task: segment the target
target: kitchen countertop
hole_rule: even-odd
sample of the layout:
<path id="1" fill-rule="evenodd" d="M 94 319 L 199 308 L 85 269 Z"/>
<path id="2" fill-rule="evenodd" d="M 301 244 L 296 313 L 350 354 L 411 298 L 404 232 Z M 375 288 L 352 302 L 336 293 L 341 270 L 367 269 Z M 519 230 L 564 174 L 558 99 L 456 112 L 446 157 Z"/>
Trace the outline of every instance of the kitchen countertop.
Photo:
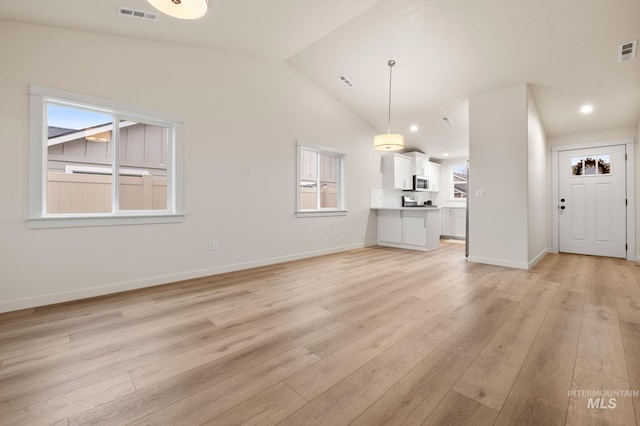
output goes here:
<path id="1" fill-rule="evenodd" d="M 371 207 L 371 209 L 380 210 L 437 210 L 441 208 L 437 206 L 425 206 L 409 207 L 405 207 L 399 206 L 397 207 Z"/>

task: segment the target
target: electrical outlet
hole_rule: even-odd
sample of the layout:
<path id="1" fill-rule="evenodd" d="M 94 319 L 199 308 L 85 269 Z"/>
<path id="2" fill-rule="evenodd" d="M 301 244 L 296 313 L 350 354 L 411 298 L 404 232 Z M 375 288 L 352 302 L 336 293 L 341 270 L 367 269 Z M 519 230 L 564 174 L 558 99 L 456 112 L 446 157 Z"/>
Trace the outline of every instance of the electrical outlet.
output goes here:
<path id="1" fill-rule="evenodd" d="M 218 240 L 213 240 L 212 242 L 211 249 L 214 250 L 218 250 L 219 246 L 218 244 Z"/>

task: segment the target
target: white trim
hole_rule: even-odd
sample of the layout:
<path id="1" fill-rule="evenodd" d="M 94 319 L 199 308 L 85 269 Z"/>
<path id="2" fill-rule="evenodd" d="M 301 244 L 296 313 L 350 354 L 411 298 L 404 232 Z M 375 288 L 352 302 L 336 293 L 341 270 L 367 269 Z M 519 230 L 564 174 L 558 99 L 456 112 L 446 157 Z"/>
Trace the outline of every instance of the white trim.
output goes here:
<path id="1" fill-rule="evenodd" d="M 65 165 L 65 174 L 84 173 L 92 174 L 113 175 L 113 168 L 111 167 L 87 166 L 73 165 Z M 147 170 L 138 169 L 120 168 L 119 173 L 120 175 L 133 176 L 146 176 L 150 175 L 149 171 Z"/>
<path id="2" fill-rule="evenodd" d="M 183 119 L 179 117 L 122 103 L 43 87 L 35 85 L 29 85 L 30 108 L 29 149 L 29 201 L 27 222 L 30 229 L 86 226 L 129 225 L 151 223 L 175 223 L 184 221 L 183 199 Z M 119 166 L 117 160 L 113 165 L 113 170 L 109 169 L 113 177 L 112 192 L 112 213 L 102 214 L 47 215 L 46 210 L 46 185 L 48 133 L 46 119 L 46 103 L 57 104 L 110 114 L 114 121 L 108 127 L 118 129 L 119 125 L 144 124 L 158 125 L 170 129 L 169 139 L 170 141 L 167 162 L 167 209 L 159 211 L 118 211 L 118 190 Z M 119 131 L 112 133 L 112 158 L 117 159 L 118 141 Z M 127 169 L 123 169 L 123 174 L 127 174 Z"/>
<path id="3" fill-rule="evenodd" d="M 525 262 L 508 261 L 508 260 L 501 259 L 487 258 L 483 257 L 469 256 L 468 261 L 475 263 L 479 263 L 514 268 L 528 270 L 529 268 L 529 264 Z"/>
<path id="4" fill-rule="evenodd" d="M 348 155 L 348 152 L 337 148 L 323 145 L 305 143 L 299 140 L 296 140 L 296 146 L 316 150 L 325 154 L 334 155 L 338 154 L 339 155 L 344 156 Z"/>
<path id="5" fill-rule="evenodd" d="M 340 216 L 346 216 L 349 210 L 314 210 L 312 211 L 298 211 L 295 213 L 297 218 L 313 217 L 317 217 Z"/>
<path id="6" fill-rule="evenodd" d="M 146 212 L 143 214 L 135 214 L 99 216 L 99 215 L 84 216 L 74 215 L 49 216 L 30 218 L 27 219 L 29 229 L 59 228 L 82 227 L 107 226 L 124 225 L 158 224 L 165 223 L 180 223 L 184 221 L 184 214 L 168 214 L 164 212 L 160 214 L 149 214 Z"/>
<path id="7" fill-rule="evenodd" d="M 634 138 L 621 138 L 623 139 L 610 140 L 599 142 L 591 142 L 581 143 L 570 145 L 558 145 L 552 146 L 552 152 L 568 151 L 572 150 L 596 148 L 608 146 L 622 145 L 635 144 Z"/>
<path id="8" fill-rule="evenodd" d="M 418 251 L 422 251 L 426 252 L 435 250 L 439 248 L 439 245 L 435 247 L 426 247 L 407 244 L 397 243 L 386 242 L 378 241 L 377 245 L 381 246 L 397 248 L 402 249 L 414 250 Z"/>
<path id="9" fill-rule="evenodd" d="M 329 147 L 322 147 L 318 145 L 304 144 L 300 141 L 296 141 L 296 179 L 295 214 L 297 218 L 311 217 L 334 216 L 343 216 L 347 214 L 345 190 L 346 192 L 346 153 L 341 152 Z M 337 161 L 337 171 L 336 169 L 337 181 L 336 189 L 337 191 L 337 208 L 333 209 L 329 208 L 322 209 L 300 209 L 301 201 L 301 193 L 300 189 L 301 185 L 302 160 L 303 151 L 314 152 L 318 154 L 316 168 L 317 172 L 316 183 L 318 190 L 316 193 L 316 206 L 320 205 L 320 156 L 322 155 L 335 157 Z"/>
<path id="10" fill-rule="evenodd" d="M 127 116 L 133 118 L 153 121 L 155 122 L 164 121 L 184 123 L 183 118 L 179 116 L 149 109 L 116 101 L 69 92 L 32 84 L 29 87 L 29 95 L 41 97 L 56 101 L 62 104 L 67 104 L 71 106 L 78 104 L 87 104 L 82 106 L 88 109 L 92 109 L 96 111 L 111 113 L 115 111 L 123 110 L 128 112 Z"/>
<path id="11" fill-rule="evenodd" d="M 4 301 L 0 301 L 0 313 L 82 299 L 149 287 L 208 276 L 286 262 L 362 248 L 376 245 L 376 242 L 361 243 L 276 257 L 195 270 L 187 271 L 142 279 L 109 284 L 99 285 L 89 288 L 67 292 L 53 293 L 40 296 Z"/>
<path id="12" fill-rule="evenodd" d="M 552 242 L 551 253 L 559 253 L 559 221 L 557 203 L 558 198 L 559 172 L 559 152 L 566 151 L 624 145 L 627 157 L 626 164 L 626 174 L 625 178 L 626 184 L 626 197 L 628 201 L 626 212 L 626 229 L 627 251 L 626 259 L 630 261 L 636 261 L 636 247 L 635 222 L 636 214 L 635 183 L 635 138 L 621 138 L 623 139 L 610 140 L 598 142 L 592 142 L 569 145 L 558 145 L 552 147 L 552 201 L 551 206 L 552 212 Z"/>
<path id="13" fill-rule="evenodd" d="M 528 263 L 528 269 L 532 269 L 538 262 L 544 258 L 544 256 L 550 252 L 550 249 L 548 248 L 546 249 L 545 249 L 540 253 L 532 260 Z"/>
<path id="14" fill-rule="evenodd" d="M 626 143 L 627 165 L 626 169 L 627 209 L 627 260 L 634 261 L 636 256 L 636 215 L 635 164 L 635 141 L 632 139 L 631 143 Z"/>

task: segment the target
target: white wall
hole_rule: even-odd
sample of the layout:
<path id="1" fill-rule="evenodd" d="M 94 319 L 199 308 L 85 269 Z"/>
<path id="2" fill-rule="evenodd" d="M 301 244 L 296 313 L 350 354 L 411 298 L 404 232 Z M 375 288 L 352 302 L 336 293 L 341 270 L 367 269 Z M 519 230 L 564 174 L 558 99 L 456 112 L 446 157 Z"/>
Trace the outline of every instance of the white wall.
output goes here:
<path id="1" fill-rule="evenodd" d="M 374 130 L 288 65 L 232 53 L 6 22 L 0 22 L 0 129 L 5 160 L 0 173 L 0 191 L 3 195 L 3 207 L 0 211 L 0 312 L 9 310 L 155 284 L 305 256 L 362 246 L 375 241 L 375 215 L 370 213 L 368 188 L 379 183 L 379 154 L 371 148 Z M 119 101 L 185 117 L 185 222 L 180 224 L 60 229 L 28 230 L 25 221 L 27 215 L 28 89 L 29 83 Z M 346 185 L 348 216 L 295 219 L 296 139 L 348 151 Z M 219 240 L 219 251 L 211 251 L 211 240 Z"/>
<path id="2" fill-rule="evenodd" d="M 547 145 L 546 137 L 531 90 L 527 89 L 527 119 L 528 141 L 528 260 L 530 268 L 549 251 L 551 246 L 550 233 L 550 200 L 551 194 L 549 190 L 550 174 L 550 150 Z"/>
<path id="3" fill-rule="evenodd" d="M 528 196 L 527 189 L 528 167 L 527 100 L 527 84 L 517 85 L 471 97 L 469 104 L 469 123 L 470 127 L 469 156 L 470 160 L 469 235 L 470 261 L 523 268 L 528 268 L 528 245 L 527 241 L 528 225 Z"/>

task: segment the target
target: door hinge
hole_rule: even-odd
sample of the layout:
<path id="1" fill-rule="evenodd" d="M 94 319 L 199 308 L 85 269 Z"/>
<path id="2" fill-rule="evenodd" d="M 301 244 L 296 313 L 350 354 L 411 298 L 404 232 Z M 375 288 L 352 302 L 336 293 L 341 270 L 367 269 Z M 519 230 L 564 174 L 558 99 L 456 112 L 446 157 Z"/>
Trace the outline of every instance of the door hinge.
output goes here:
<path id="1" fill-rule="evenodd" d="M 628 199 L 625 199 L 625 204 L 627 207 L 628 203 Z"/>
<path id="2" fill-rule="evenodd" d="M 625 244 L 625 250 L 628 251 L 628 244 Z"/>
<path id="3" fill-rule="evenodd" d="M 628 158 L 626 152 L 625 154 L 625 162 L 627 159 Z"/>

